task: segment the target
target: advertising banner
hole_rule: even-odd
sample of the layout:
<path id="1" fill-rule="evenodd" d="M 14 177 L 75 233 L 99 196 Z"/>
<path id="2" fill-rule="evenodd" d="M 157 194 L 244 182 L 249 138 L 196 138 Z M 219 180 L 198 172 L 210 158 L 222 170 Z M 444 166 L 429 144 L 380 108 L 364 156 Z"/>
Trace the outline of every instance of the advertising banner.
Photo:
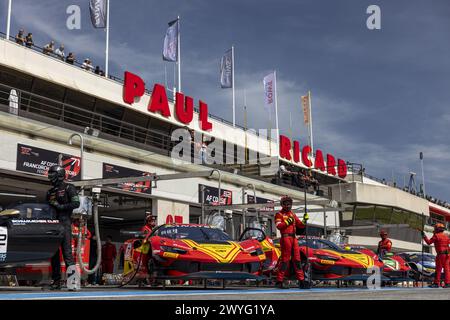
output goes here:
<path id="1" fill-rule="evenodd" d="M 269 204 L 274 203 L 274 201 L 269 199 L 258 197 L 256 197 L 256 203 L 259 204 L 263 203 L 267 203 Z M 247 195 L 247 203 L 255 203 L 255 200 L 253 195 Z M 273 207 L 267 206 L 269 207 L 266 207 L 260 208 L 260 212 L 262 212 L 273 211 Z M 254 211 L 256 210 L 254 209 L 249 208 L 248 210 L 249 212 Z"/>
<path id="2" fill-rule="evenodd" d="M 107 5 L 106 0 L 90 0 L 89 6 L 91 19 L 92 23 L 95 28 L 105 28 L 106 26 L 107 14 Z"/>
<path id="3" fill-rule="evenodd" d="M 166 32 L 165 38 L 164 39 L 163 56 L 163 60 L 165 61 L 169 61 L 174 62 L 178 61 L 178 39 L 179 25 L 178 20 L 174 20 L 174 21 L 169 22 L 169 26 Z"/>
<path id="4" fill-rule="evenodd" d="M 128 168 L 106 163 L 103 163 L 103 179 L 118 178 L 122 178 L 132 176 L 146 176 L 150 175 L 150 173 Z M 138 182 L 136 183 L 130 182 L 119 184 L 113 187 L 124 191 L 128 191 L 132 192 L 141 193 L 151 194 L 151 181 L 147 181 L 143 182 Z"/>
<path id="5" fill-rule="evenodd" d="M 233 61 L 232 56 L 232 51 L 230 48 L 223 56 L 221 60 L 220 72 L 220 76 L 221 88 L 232 88 L 232 77 L 233 77 L 232 73 L 233 67 L 232 65 Z"/>
<path id="6" fill-rule="evenodd" d="M 276 96 L 275 87 L 275 73 L 273 72 L 268 75 L 263 79 L 264 91 L 264 102 L 265 108 L 269 111 L 271 111 L 275 109 L 275 94 Z"/>
<path id="7" fill-rule="evenodd" d="M 73 181 L 77 181 L 81 180 L 80 172 L 81 170 L 81 161 L 80 157 L 64 154 L 49 150 L 39 148 L 22 144 L 18 144 L 17 151 L 16 170 L 19 171 L 47 176 L 48 169 L 52 166 L 58 164 L 60 158 L 62 165 L 66 171 L 66 180 Z"/>
<path id="8" fill-rule="evenodd" d="M 307 95 L 303 96 L 301 96 L 302 110 L 303 108 L 304 122 L 305 124 L 309 124 L 310 120 L 310 116 L 309 101 L 309 96 Z"/>
<path id="9" fill-rule="evenodd" d="M 204 204 L 213 205 L 218 205 L 219 196 L 219 192 L 218 188 L 213 187 L 200 184 L 199 185 L 199 203 L 201 203 L 202 191 L 202 186 L 205 186 Z M 232 191 L 231 191 L 225 189 L 221 189 L 220 205 L 231 205 L 232 203 Z"/>

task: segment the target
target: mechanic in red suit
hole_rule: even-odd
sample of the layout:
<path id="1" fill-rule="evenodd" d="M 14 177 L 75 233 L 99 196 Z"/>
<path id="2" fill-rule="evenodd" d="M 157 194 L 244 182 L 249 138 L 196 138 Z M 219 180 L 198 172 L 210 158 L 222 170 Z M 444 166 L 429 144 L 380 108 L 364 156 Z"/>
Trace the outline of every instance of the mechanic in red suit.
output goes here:
<path id="1" fill-rule="evenodd" d="M 436 252 L 436 259 L 435 257 L 436 269 L 434 283 L 429 287 L 436 288 L 440 287 L 441 275 L 441 271 L 444 267 L 445 283 L 446 288 L 450 287 L 450 258 L 449 253 L 450 239 L 444 234 L 445 226 L 441 223 L 437 223 L 434 227 L 433 235 L 431 239 L 428 238 L 422 230 L 422 235 L 426 243 L 430 245 L 434 243 Z"/>
<path id="2" fill-rule="evenodd" d="M 115 245 L 112 242 L 112 237 L 108 235 L 107 238 L 106 242 L 102 247 L 101 260 L 102 258 L 102 273 L 113 273 L 114 265 L 114 261 L 116 257 L 117 254 Z"/>
<path id="3" fill-rule="evenodd" d="M 381 240 L 379 241 L 378 246 L 377 253 L 380 258 L 381 258 L 387 253 L 391 252 L 392 244 L 391 240 L 389 238 L 388 240 L 388 235 L 386 231 L 385 230 L 381 230 L 380 233 Z"/>
<path id="4" fill-rule="evenodd" d="M 141 232 L 142 232 L 147 235 L 148 233 L 149 235 L 156 226 L 156 217 L 154 217 L 150 212 L 146 217 L 146 224 L 141 228 Z"/>
<path id="5" fill-rule="evenodd" d="M 300 249 L 299 251 L 298 241 L 296 237 L 296 228 L 305 228 L 305 224 L 308 219 L 307 213 L 305 214 L 303 223 L 291 210 L 292 206 L 292 199 L 288 196 L 283 196 L 281 199 L 282 210 L 275 215 L 275 221 L 277 229 L 279 229 L 281 234 L 280 244 L 281 248 L 281 254 L 280 265 L 278 269 L 276 287 L 284 289 L 288 288 L 284 283 L 284 276 L 289 267 L 290 260 L 292 259 L 295 271 L 296 278 L 299 282 L 299 288 L 308 288 L 305 284 L 303 271 L 301 266 Z"/>

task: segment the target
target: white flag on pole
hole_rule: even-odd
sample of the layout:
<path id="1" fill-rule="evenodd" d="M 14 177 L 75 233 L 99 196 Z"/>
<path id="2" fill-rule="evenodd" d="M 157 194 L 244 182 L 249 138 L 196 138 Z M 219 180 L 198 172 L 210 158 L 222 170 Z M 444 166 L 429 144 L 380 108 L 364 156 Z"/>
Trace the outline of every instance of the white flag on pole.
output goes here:
<path id="1" fill-rule="evenodd" d="M 266 109 L 267 109 L 272 112 L 275 108 L 275 94 L 276 96 L 275 87 L 275 71 L 264 77 L 263 84 L 264 82 L 264 97 L 265 105 Z"/>

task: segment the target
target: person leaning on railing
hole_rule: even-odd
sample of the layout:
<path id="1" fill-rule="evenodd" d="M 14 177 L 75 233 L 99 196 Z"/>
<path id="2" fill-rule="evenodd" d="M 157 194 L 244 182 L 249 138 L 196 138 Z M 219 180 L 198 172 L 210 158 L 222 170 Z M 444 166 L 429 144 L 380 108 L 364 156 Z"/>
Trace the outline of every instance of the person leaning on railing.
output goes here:
<path id="1" fill-rule="evenodd" d="M 23 28 L 22 30 L 21 28 L 15 38 L 16 43 L 22 45 L 26 44 L 25 43 L 24 32 Z"/>
<path id="2" fill-rule="evenodd" d="M 28 34 L 25 39 L 27 49 L 28 48 L 32 48 L 33 44 L 34 45 L 32 33 L 28 33 Z"/>
<path id="3" fill-rule="evenodd" d="M 52 40 L 51 42 L 44 46 L 43 51 L 44 54 L 49 55 L 54 52 L 54 46 L 55 42 Z"/>
<path id="4" fill-rule="evenodd" d="M 66 62 L 73 65 L 76 60 L 74 55 L 71 51 L 68 56 L 66 58 Z"/>
<path id="5" fill-rule="evenodd" d="M 60 59 L 64 61 L 65 59 L 64 45 L 62 43 L 58 49 L 56 49 L 55 53 Z"/>

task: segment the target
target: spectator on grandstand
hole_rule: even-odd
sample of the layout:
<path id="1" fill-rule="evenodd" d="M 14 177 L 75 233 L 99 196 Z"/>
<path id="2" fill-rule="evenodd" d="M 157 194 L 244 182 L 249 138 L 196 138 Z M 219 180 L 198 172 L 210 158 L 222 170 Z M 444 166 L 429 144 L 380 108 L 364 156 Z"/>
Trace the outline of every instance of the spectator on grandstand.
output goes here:
<path id="1" fill-rule="evenodd" d="M 63 62 L 65 59 L 64 45 L 62 43 L 59 48 L 55 50 L 55 53 Z"/>
<path id="2" fill-rule="evenodd" d="M 30 48 L 34 45 L 32 33 L 28 33 L 28 34 L 25 39 L 26 43 L 26 47 L 29 48 Z"/>
<path id="3" fill-rule="evenodd" d="M 94 73 L 100 75 L 100 76 L 104 76 L 105 74 L 103 70 L 101 70 L 99 66 L 95 66 L 97 67 L 95 68 Z"/>
<path id="4" fill-rule="evenodd" d="M 71 52 L 70 52 L 66 59 L 66 62 L 73 65 L 75 61 L 75 57 L 73 53 Z"/>
<path id="5" fill-rule="evenodd" d="M 93 71 L 93 66 L 89 58 L 86 58 L 83 63 L 82 66 L 82 68 L 88 71 Z"/>
<path id="6" fill-rule="evenodd" d="M 24 45 L 25 41 L 24 34 L 24 30 L 22 29 L 21 28 L 15 38 L 16 43 L 21 44 L 19 45 Z"/>
<path id="7" fill-rule="evenodd" d="M 44 46 L 43 51 L 44 54 L 49 55 L 54 52 L 54 46 L 55 42 L 52 40 L 51 42 Z"/>

